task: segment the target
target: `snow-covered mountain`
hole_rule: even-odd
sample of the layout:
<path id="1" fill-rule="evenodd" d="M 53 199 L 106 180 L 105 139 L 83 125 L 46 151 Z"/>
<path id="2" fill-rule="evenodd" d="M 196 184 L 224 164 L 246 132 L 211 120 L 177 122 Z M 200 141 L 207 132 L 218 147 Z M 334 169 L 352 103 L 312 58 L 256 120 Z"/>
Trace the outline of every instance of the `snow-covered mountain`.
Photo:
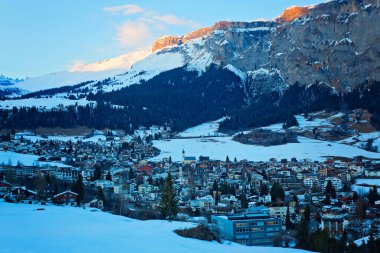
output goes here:
<path id="1" fill-rule="evenodd" d="M 211 63 L 230 69 L 240 76 L 243 81 L 250 80 L 250 86 L 246 89 L 256 95 L 267 90 L 282 90 L 295 83 L 306 85 L 322 82 L 340 91 L 350 91 L 368 79 L 380 80 L 380 68 L 378 39 L 380 32 L 380 10 L 378 0 L 346 1 L 332 1 L 314 6 L 288 8 L 277 19 L 270 21 L 236 22 L 221 21 L 210 27 L 200 29 L 183 36 L 165 36 L 154 42 L 151 48 L 133 52 L 93 64 L 75 66 L 69 70 L 29 79 L 16 85 L 21 89 L 31 92 L 46 89 L 76 84 L 91 80 L 101 80 L 109 77 L 116 78 L 111 87 L 103 87 L 106 92 L 147 80 L 161 73 L 175 68 L 184 67 L 189 70 L 204 71 Z"/>
<path id="2" fill-rule="evenodd" d="M 380 109 L 377 105 L 380 83 L 380 47 L 378 42 L 380 38 L 380 3 L 376 0 L 339 0 L 306 7 L 290 7 L 274 20 L 245 22 L 220 21 L 209 27 L 203 28 L 182 36 L 165 36 L 156 40 L 150 48 L 136 51 L 118 57 L 92 64 L 74 66 L 69 70 L 29 79 L 13 86 L 23 91 L 23 99 L 3 102 L 1 108 L 10 109 L 15 105 L 29 107 L 28 98 L 42 99 L 53 99 L 52 105 L 62 100 L 63 108 L 81 101 L 95 101 L 119 106 L 123 109 L 124 117 L 110 107 L 97 121 L 102 121 L 102 127 L 124 128 L 132 126 L 169 125 L 174 129 L 180 130 L 207 121 L 229 116 L 220 126 L 226 131 L 261 126 L 283 121 L 295 114 L 324 110 L 340 110 L 343 102 L 350 109 L 364 109 L 369 111 L 371 120 L 376 128 L 380 128 Z M 79 121 L 77 115 L 67 115 L 77 124 L 93 127 L 90 122 Z M 20 117 L 12 120 L 12 127 L 21 124 Z M 42 118 L 39 124 L 48 125 Z M 98 112 L 91 112 L 93 118 Z M 28 127 L 37 127 L 32 124 Z"/>

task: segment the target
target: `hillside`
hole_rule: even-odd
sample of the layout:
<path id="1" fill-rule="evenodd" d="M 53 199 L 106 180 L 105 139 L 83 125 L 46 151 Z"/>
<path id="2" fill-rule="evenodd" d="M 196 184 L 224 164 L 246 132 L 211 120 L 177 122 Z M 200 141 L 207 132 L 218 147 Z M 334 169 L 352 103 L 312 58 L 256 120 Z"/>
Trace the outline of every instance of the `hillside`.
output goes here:
<path id="1" fill-rule="evenodd" d="M 143 252 L 148 253 L 167 252 L 196 253 L 223 252 L 230 253 L 237 252 L 241 253 L 250 252 L 264 253 L 269 252 L 289 253 L 306 252 L 302 250 L 279 248 L 257 247 L 249 247 L 231 243 L 223 244 L 184 238 L 175 234 L 172 230 L 193 226 L 191 223 L 173 222 L 153 220 L 147 221 L 140 221 L 104 213 L 95 209 L 88 209 L 84 210 L 80 208 L 17 204 L 10 204 L 0 201 L 0 223 L 4 229 L 0 230 L 0 252 L 114 252 Z"/>

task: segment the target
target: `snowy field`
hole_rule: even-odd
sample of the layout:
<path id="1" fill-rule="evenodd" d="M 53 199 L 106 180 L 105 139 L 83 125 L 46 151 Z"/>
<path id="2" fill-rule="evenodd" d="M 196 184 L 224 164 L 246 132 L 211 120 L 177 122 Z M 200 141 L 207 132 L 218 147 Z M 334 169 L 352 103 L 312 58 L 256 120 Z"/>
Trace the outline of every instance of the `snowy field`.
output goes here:
<path id="1" fill-rule="evenodd" d="M 31 133 L 27 132 L 24 133 L 26 134 L 20 133 L 16 133 L 20 136 L 22 135 L 24 139 L 29 140 L 32 142 L 45 141 L 51 141 L 49 140 L 56 141 L 61 141 L 66 142 L 70 141 L 75 143 L 76 142 L 80 141 L 85 142 L 95 142 L 93 143 L 99 142 L 106 141 L 106 136 L 104 135 L 95 135 L 91 137 L 77 136 L 72 136 L 54 135 L 50 135 L 46 138 L 39 135 L 31 135 Z"/>
<path id="2" fill-rule="evenodd" d="M 271 158 L 281 159 L 283 158 L 290 159 L 294 157 L 299 160 L 306 159 L 323 161 L 332 156 L 352 158 L 359 155 L 373 159 L 380 159 L 380 153 L 369 152 L 361 149 L 359 145 L 348 145 L 350 139 L 340 142 L 332 142 L 312 139 L 304 137 L 298 137 L 299 143 L 291 143 L 280 145 L 267 147 L 252 145 L 248 145 L 233 141 L 231 136 L 226 136 L 217 132 L 220 123 L 224 118 L 218 120 L 202 124 L 188 129 L 178 134 L 177 137 L 188 137 L 185 139 L 177 139 L 153 141 L 153 145 L 162 151 L 160 155 L 151 159 L 157 161 L 171 156 L 173 161 L 182 161 L 182 150 L 185 150 L 186 156 L 208 156 L 212 159 L 221 160 L 225 160 L 227 155 L 231 159 L 236 158 L 240 160 L 246 159 L 250 161 L 267 161 Z M 295 116 L 299 124 L 296 128 L 307 129 L 311 129 L 318 127 L 332 126 L 330 121 L 336 117 L 341 116 L 341 112 L 326 119 L 321 119 L 315 118 L 311 121 L 307 121 L 303 116 L 299 115 Z M 283 132 L 282 123 L 278 123 L 262 128 L 274 131 Z M 371 137 L 375 139 L 374 145 L 377 145 L 379 133 L 375 133 L 359 135 L 365 140 Z M 209 136 L 220 136 L 218 137 L 207 137 Z"/>
<path id="3" fill-rule="evenodd" d="M 7 109 L 9 110 L 15 107 L 19 108 L 24 107 L 35 107 L 41 110 L 50 110 L 54 108 L 64 107 L 72 105 L 86 106 L 88 104 L 95 104 L 95 102 L 89 101 L 85 99 L 72 100 L 59 97 L 53 97 L 51 98 L 34 98 L 24 99 L 10 100 L 0 101 L 0 109 Z"/>
<path id="4" fill-rule="evenodd" d="M 369 152 L 359 148 L 348 145 L 325 141 L 316 140 L 303 137 L 298 137 L 299 143 L 290 143 L 282 145 L 266 147 L 253 145 L 246 145 L 232 140 L 231 137 L 217 137 L 213 138 L 201 138 L 165 140 L 153 141 L 154 146 L 161 150 L 161 154 L 152 160 L 160 160 L 163 158 L 171 156 L 174 161 L 182 161 L 182 150 L 184 149 L 187 156 L 194 156 L 198 158 L 200 155 L 208 156 L 212 159 L 225 160 L 227 155 L 232 159 L 235 157 L 239 160 L 246 159 L 252 161 L 267 161 L 271 158 L 279 159 L 284 158 L 290 159 L 294 157 L 298 159 L 308 159 L 322 161 L 331 156 L 338 156 L 351 158 L 355 156 L 361 155 L 369 158 L 380 159 L 380 153 Z"/>
<path id="5" fill-rule="evenodd" d="M 0 230 L 0 252 L 4 253 L 23 252 L 36 252 L 41 253 L 48 252 L 63 253 L 80 252 L 128 252 L 159 253 L 163 252 L 190 253 L 208 253 L 213 252 L 224 253 L 244 253 L 248 252 L 263 253 L 278 252 L 276 253 L 307 252 L 300 250 L 264 247 L 248 247 L 232 243 L 220 244 L 216 242 L 211 242 L 179 237 L 172 230 L 193 226 L 192 223 L 172 222 L 154 220 L 148 221 L 139 221 L 98 211 L 94 209 L 88 209 L 84 210 L 80 208 L 32 205 L 24 204 L 11 204 L 0 201 L 0 223 L 3 229 Z M 41 207 L 45 210 L 36 210 Z"/>
<path id="6" fill-rule="evenodd" d="M 38 159 L 39 157 L 35 155 L 16 153 L 17 152 L 4 151 L 0 151 L 0 164 L 4 163 L 6 165 L 16 166 L 19 162 L 26 166 L 32 166 L 36 165 L 43 166 L 49 166 L 68 167 L 72 167 L 61 163 L 53 162 L 39 162 Z"/>
<path id="7" fill-rule="evenodd" d="M 178 134 L 179 137 L 199 137 L 214 136 L 218 135 L 219 136 L 223 136 L 223 134 L 219 133 L 218 134 L 219 123 L 226 119 L 225 118 L 221 118 L 221 119 L 214 121 L 209 122 L 190 128 Z"/>
<path id="8" fill-rule="evenodd" d="M 351 189 L 361 195 L 366 194 L 368 194 L 370 189 L 372 189 L 375 184 L 378 187 L 380 187 L 380 179 L 377 179 L 365 178 L 363 179 L 357 179 L 355 180 L 355 184 L 351 186 Z"/>

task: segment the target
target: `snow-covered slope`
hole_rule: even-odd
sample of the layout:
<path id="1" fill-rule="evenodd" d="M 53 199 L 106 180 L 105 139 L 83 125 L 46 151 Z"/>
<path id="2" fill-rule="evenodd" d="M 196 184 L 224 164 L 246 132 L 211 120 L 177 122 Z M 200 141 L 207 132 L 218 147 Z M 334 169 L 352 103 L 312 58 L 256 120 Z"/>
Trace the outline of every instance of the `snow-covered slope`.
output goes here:
<path id="1" fill-rule="evenodd" d="M 99 81 L 125 73 L 133 64 L 148 56 L 152 52 L 148 49 L 141 49 L 117 57 L 91 64 L 83 65 L 79 63 L 68 70 L 31 78 L 16 84 L 15 87 L 22 89 L 25 93 L 48 89 L 74 85 L 88 81 Z"/>
<path id="2" fill-rule="evenodd" d="M 17 79 L 16 77 L 16 79 L 4 76 L 5 75 L 0 75 L 0 86 L 9 86 L 19 82 L 24 81 L 21 79 Z"/>
<path id="3" fill-rule="evenodd" d="M 121 55 L 117 57 L 90 64 L 78 64 L 69 69 L 69 72 L 96 72 L 116 69 L 127 70 L 135 63 L 151 54 L 151 50 L 148 48 L 144 48 L 144 49 L 133 51 L 129 53 Z"/>
<path id="4" fill-rule="evenodd" d="M 58 252 L 133 252 L 156 253 L 160 252 L 203 253 L 217 252 L 240 253 L 250 252 L 263 253 L 275 252 L 282 253 L 296 253 L 307 252 L 302 250 L 264 247 L 249 247 L 231 243 L 222 244 L 180 237 L 172 231 L 178 228 L 183 228 L 195 226 L 191 223 L 160 221 L 159 220 L 141 221 L 130 219 L 101 212 L 95 209 L 84 209 L 73 207 L 65 207 L 19 204 L 11 204 L 0 201 L 0 223 L 3 229 L 0 230 L 0 252 Z"/>

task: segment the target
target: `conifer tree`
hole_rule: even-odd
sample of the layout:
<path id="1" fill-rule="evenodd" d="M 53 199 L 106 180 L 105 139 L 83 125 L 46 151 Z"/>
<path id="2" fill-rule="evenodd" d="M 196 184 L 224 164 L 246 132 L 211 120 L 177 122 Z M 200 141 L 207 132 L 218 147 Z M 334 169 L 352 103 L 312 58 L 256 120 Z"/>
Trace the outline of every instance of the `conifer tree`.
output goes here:
<path id="1" fill-rule="evenodd" d="M 112 177 L 110 173 L 110 172 L 109 170 L 106 176 L 106 180 L 111 181 L 112 181 Z"/>
<path id="2" fill-rule="evenodd" d="M 83 199 L 85 194 L 85 191 L 83 182 L 83 178 L 81 174 L 79 174 L 77 178 L 72 187 L 72 190 L 76 193 L 78 194 L 77 203 L 79 207 Z"/>
<path id="3" fill-rule="evenodd" d="M 100 187 L 98 187 L 97 198 L 100 200 L 102 200 L 104 205 L 106 204 L 106 200 L 103 189 Z"/>
<path id="4" fill-rule="evenodd" d="M 303 214 L 306 221 L 309 222 L 310 222 L 311 216 L 311 210 L 309 205 L 306 205 L 304 212 L 304 214 Z"/>
<path id="5" fill-rule="evenodd" d="M 293 225 L 290 219 L 290 209 L 288 204 L 287 208 L 286 219 L 285 226 L 286 224 L 286 230 L 288 230 L 293 229 Z"/>
<path id="6" fill-rule="evenodd" d="M 169 173 L 167 177 L 164 185 L 160 203 L 160 209 L 162 216 L 166 219 L 172 220 L 176 217 L 178 210 L 177 204 L 178 202 L 176 195 L 176 191 L 175 191 L 173 183 L 171 174 Z"/>
<path id="7" fill-rule="evenodd" d="M 95 180 L 93 181 L 101 179 L 101 169 L 99 165 L 95 165 L 93 180 Z"/>

